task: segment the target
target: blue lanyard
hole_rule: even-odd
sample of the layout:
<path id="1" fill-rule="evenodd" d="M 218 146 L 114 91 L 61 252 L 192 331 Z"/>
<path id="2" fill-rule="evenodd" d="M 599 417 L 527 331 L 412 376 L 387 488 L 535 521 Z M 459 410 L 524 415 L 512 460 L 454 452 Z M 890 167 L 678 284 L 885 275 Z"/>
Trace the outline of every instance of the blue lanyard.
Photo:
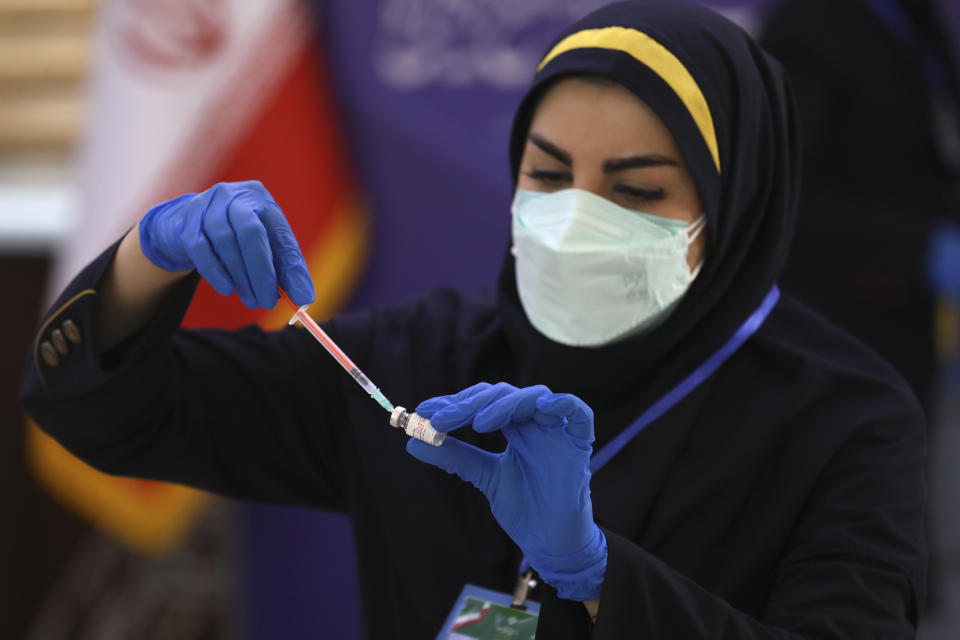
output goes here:
<path id="1" fill-rule="evenodd" d="M 740 326 L 730 339 L 696 369 L 652 405 L 630 425 L 592 456 L 590 463 L 591 473 L 594 474 L 654 421 L 676 405 L 708 378 L 759 329 L 779 300 L 780 292 L 775 283 L 758 307 Z M 525 556 L 520 565 L 518 573 L 526 573 L 528 566 Z"/>
<path id="2" fill-rule="evenodd" d="M 757 331 L 766 319 L 779 299 L 780 293 L 777 286 L 773 285 L 758 308 L 747 318 L 730 339 L 696 369 L 651 406 L 630 425 L 592 456 L 590 465 L 591 473 L 595 473 L 628 444 L 634 438 L 655 420 L 660 417 L 682 400 L 712 374 Z"/>

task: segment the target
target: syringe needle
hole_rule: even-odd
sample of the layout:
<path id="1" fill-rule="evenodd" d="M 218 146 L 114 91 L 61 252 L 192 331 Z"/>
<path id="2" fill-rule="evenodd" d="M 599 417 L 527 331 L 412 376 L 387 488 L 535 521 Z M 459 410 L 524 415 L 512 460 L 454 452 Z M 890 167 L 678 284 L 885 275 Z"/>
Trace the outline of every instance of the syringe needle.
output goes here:
<path id="1" fill-rule="evenodd" d="M 278 287 L 279 294 L 294 310 L 294 315 L 288 324 L 293 324 L 299 320 L 308 331 L 375 401 L 388 412 L 393 412 L 394 406 L 384 395 L 323 330 L 306 311 L 308 305 L 299 307 L 292 301 L 284 290 Z"/>

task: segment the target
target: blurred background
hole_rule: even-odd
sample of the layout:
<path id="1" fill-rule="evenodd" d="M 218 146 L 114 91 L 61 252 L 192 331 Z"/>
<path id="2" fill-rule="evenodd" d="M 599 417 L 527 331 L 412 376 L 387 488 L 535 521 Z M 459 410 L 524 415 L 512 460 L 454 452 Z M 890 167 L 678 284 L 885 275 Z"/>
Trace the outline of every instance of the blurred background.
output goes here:
<path id="1" fill-rule="evenodd" d="M 506 143 L 513 110 L 553 34 L 603 1 L 578 0 L 0 0 L 0 396 L 0 638 L 177 639 L 359 637 L 350 525 L 342 516 L 296 509 L 233 503 L 175 486 L 104 477 L 70 456 L 32 426 L 16 400 L 24 360 L 36 357 L 34 337 L 40 315 L 70 276 L 135 223 L 151 204 L 223 180 L 261 179 L 288 214 L 317 282 L 318 300 L 310 312 L 321 319 L 339 310 L 399 302 L 442 284 L 478 291 L 493 282 L 507 244 L 511 188 Z M 952 245 L 960 210 L 959 17 L 952 3 L 931 0 L 718 0 L 709 2 L 769 45 L 795 79 L 809 165 L 797 242 L 784 285 L 892 360 L 918 392 L 930 415 L 932 591 L 921 639 L 960 638 L 960 372 L 957 343 L 960 246 Z M 252 312 L 201 287 L 185 322 L 192 326 L 284 325 L 284 312 Z"/>

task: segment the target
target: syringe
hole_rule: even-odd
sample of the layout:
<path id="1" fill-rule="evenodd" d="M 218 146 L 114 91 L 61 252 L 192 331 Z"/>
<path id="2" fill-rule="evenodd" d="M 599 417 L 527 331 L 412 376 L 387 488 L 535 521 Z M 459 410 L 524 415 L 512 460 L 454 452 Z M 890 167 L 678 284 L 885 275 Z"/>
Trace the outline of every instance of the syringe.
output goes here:
<path id="1" fill-rule="evenodd" d="M 424 441 L 434 446 L 440 446 L 445 438 L 446 434 L 435 430 L 429 420 L 416 413 L 409 413 L 402 407 L 395 407 L 372 382 L 349 358 L 309 315 L 306 311 L 309 305 L 297 306 L 282 288 L 278 287 L 279 295 L 296 311 L 288 324 L 292 325 L 299 321 L 369 395 L 391 414 L 390 421 L 391 426 L 402 429 L 408 436 Z"/>
<path id="2" fill-rule="evenodd" d="M 280 295 L 295 311 L 294 315 L 288 323 L 292 325 L 299 321 L 369 395 L 388 412 L 393 412 L 394 406 L 372 382 L 350 359 L 313 319 L 307 312 L 309 305 L 297 306 L 282 289 L 278 288 Z"/>

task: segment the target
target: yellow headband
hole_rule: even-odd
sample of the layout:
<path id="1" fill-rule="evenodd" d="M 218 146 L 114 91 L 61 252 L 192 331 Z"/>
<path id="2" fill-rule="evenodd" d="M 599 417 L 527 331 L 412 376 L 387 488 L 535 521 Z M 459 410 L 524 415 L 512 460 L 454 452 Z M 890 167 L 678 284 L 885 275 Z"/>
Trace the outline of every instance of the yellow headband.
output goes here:
<path id="1" fill-rule="evenodd" d="M 693 77 L 676 56 L 648 35 L 635 29 L 614 26 L 605 28 L 587 29 L 571 34 L 555 45 L 537 67 L 538 72 L 554 58 L 568 51 L 585 48 L 601 48 L 625 52 L 652 70 L 668 84 L 682 101 L 693 118 L 705 141 L 719 173 L 720 169 L 718 146 L 713 120 L 706 99 Z"/>

